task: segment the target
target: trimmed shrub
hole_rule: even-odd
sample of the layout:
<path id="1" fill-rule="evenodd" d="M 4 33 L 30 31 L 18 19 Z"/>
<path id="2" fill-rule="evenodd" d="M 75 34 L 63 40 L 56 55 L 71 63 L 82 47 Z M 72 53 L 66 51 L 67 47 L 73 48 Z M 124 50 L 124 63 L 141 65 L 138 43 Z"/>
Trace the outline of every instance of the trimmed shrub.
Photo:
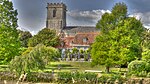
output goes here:
<path id="1" fill-rule="evenodd" d="M 110 84 L 115 84 L 116 81 L 118 83 L 116 84 L 121 84 L 126 81 L 126 78 L 121 77 L 121 75 L 112 75 L 104 74 L 106 75 L 102 75 L 102 76 L 98 78 L 98 83 L 103 84 L 107 84 L 105 83 Z"/>
<path id="2" fill-rule="evenodd" d="M 98 78 L 98 82 L 103 84 L 107 83 L 108 78 L 109 80 L 109 75 L 102 75 L 102 76 Z"/>
<path id="3" fill-rule="evenodd" d="M 139 72 L 138 76 L 141 77 L 146 77 L 147 76 L 147 72 L 146 71 L 143 71 Z"/>
<path id="4" fill-rule="evenodd" d="M 28 75 L 27 74 L 27 79 L 24 81 L 31 82 L 51 82 L 55 81 L 51 73 L 40 73 L 34 72 L 32 73 Z"/>
<path id="5" fill-rule="evenodd" d="M 27 82 L 51 82 L 55 81 L 51 73 L 42 73 L 32 72 L 31 74 L 27 74 L 27 76 L 25 80 Z M 19 79 L 20 78 L 16 76 L 15 73 L 11 73 L 11 72 L 6 71 L 4 72 L 0 72 L 0 80 L 14 81 L 18 81 Z"/>
<path id="6" fill-rule="evenodd" d="M 150 71 L 148 74 L 147 72 L 147 77 L 150 78 Z"/>
<path id="7" fill-rule="evenodd" d="M 4 72 L 0 72 L 0 80 L 16 80 L 20 78 L 16 78 L 18 77 L 13 73 L 6 71 Z"/>
<path id="8" fill-rule="evenodd" d="M 147 63 L 148 62 L 142 61 L 134 60 L 136 61 L 131 61 L 133 62 L 129 63 L 128 68 L 128 70 L 130 74 L 134 74 L 138 75 L 140 72 L 145 71 L 146 71 L 146 67 Z"/>
<path id="9" fill-rule="evenodd" d="M 146 71 L 149 72 L 150 72 L 150 63 L 147 63 L 146 66 Z"/>
<path id="10" fill-rule="evenodd" d="M 72 83 L 73 81 L 73 80 L 80 83 L 81 82 L 85 83 L 86 82 L 91 82 L 91 83 L 96 81 L 97 77 L 97 74 L 93 73 L 87 73 L 73 72 L 75 73 L 68 72 L 64 72 L 62 73 L 58 73 L 58 82 L 63 83 Z"/>

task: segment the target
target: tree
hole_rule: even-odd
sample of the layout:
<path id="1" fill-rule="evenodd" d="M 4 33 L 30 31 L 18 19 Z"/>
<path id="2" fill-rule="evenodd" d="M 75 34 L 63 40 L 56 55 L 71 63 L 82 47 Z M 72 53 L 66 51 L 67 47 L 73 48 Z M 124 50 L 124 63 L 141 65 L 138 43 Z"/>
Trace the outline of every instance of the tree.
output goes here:
<path id="1" fill-rule="evenodd" d="M 91 54 L 92 56 L 92 64 L 94 65 L 101 64 L 106 66 L 106 71 L 109 72 L 109 68 L 112 66 L 117 65 L 127 64 L 127 62 L 131 62 L 133 60 L 137 58 L 140 58 L 141 56 L 142 51 L 141 50 L 141 45 L 143 28 L 142 23 L 138 20 L 137 20 L 133 17 L 127 17 L 127 6 L 123 3 L 116 3 L 112 10 L 112 13 L 105 13 L 102 17 L 100 21 L 98 21 L 97 26 L 97 28 L 100 28 L 101 32 L 101 34 L 97 36 L 96 41 L 92 46 Z"/>
<path id="2" fill-rule="evenodd" d="M 0 63 L 6 63 L 8 62 L 17 55 L 19 55 L 20 47 L 20 42 L 18 38 L 18 33 L 16 29 L 17 27 L 17 19 L 18 21 L 17 16 L 17 10 L 14 10 L 13 7 L 12 1 L 11 3 L 9 0 L 1 0 L 0 3 L 0 12 L 1 10 L 0 15 Z"/>
<path id="3" fill-rule="evenodd" d="M 28 42 L 30 37 L 31 39 L 32 35 L 29 31 L 24 31 L 18 30 L 19 32 L 19 38 L 21 42 L 21 46 L 24 47 L 28 48 L 26 47 L 28 47 Z"/>
<path id="4" fill-rule="evenodd" d="M 150 33 L 149 29 L 145 29 L 143 37 L 143 40 L 141 46 L 142 44 L 142 60 L 146 61 L 146 62 L 150 63 Z"/>
<path id="5" fill-rule="evenodd" d="M 21 56 L 16 56 L 11 62 L 9 66 L 10 66 L 10 70 L 12 71 L 16 71 L 14 72 L 17 73 L 18 77 L 21 73 L 26 73 L 30 74 L 31 70 L 37 70 L 41 69 L 40 70 L 44 69 L 47 64 L 51 61 L 55 61 L 56 59 L 60 54 L 58 50 L 52 47 L 47 47 L 41 44 L 40 44 L 35 47 L 31 47 L 33 48 L 29 47 Z"/>
<path id="6" fill-rule="evenodd" d="M 45 45 L 48 46 L 55 46 L 59 44 L 59 38 L 56 34 L 56 32 L 57 31 L 53 30 L 47 28 L 46 28 L 42 29 L 42 30 L 38 32 L 38 34 L 34 36 L 30 39 L 29 40 L 28 45 L 29 47 L 33 47 L 37 45 L 37 44 L 41 44 L 40 43 Z"/>

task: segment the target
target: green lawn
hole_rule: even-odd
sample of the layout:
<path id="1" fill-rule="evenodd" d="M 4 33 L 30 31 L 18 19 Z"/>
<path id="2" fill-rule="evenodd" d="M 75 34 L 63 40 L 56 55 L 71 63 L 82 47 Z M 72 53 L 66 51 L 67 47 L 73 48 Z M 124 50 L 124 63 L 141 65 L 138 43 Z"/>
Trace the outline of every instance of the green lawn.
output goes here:
<path id="1" fill-rule="evenodd" d="M 46 65 L 46 69 L 43 71 L 51 71 L 53 68 L 55 72 L 59 72 L 59 71 L 63 72 L 72 71 L 78 71 L 93 70 L 99 70 L 104 71 L 104 67 L 102 66 L 96 66 L 92 67 L 90 62 L 51 62 L 47 67 Z M 58 68 L 60 65 L 60 70 L 58 70 Z"/>
<path id="2" fill-rule="evenodd" d="M 105 67 L 103 65 L 99 65 L 92 67 L 90 62 L 51 62 L 47 67 L 46 65 L 46 70 L 45 68 L 44 72 L 47 71 L 52 71 L 53 68 L 54 72 L 65 72 L 72 71 L 70 72 L 75 71 L 84 72 L 86 70 L 97 70 L 105 72 L 103 71 L 105 71 Z M 110 72 L 117 73 L 120 69 L 120 68 L 112 68 L 114 67 L 110 68 Z M 121 73 L 122 72 L 125 72 L 126 70 L 126 68 L 121 68 Z M 61 68 L 61 70 L 58 70 L 59 65 Z"/>
<path id="3" fill-rule="evenodd" d="M 54 72 L 69 72 L 72 71 L 70 72 L 75 71 L 84 72 L 86 70 L 97 70 L 105 72 L 103 71 L 105 71 L 105 67 L 101 65 L 97 66 L 99 65 L 93 67 L 91 66 L 91 62 L 51 62 L 50 64 L 45 67 L 47 68 L 42 71 L 40 69 L 39 72 L 52 72 L 50 71 L 54 70 Z M 0 71 L 4 71 L 8 70 L 8 65 L 0 65 Z M 114 73 L 114 72 L 118 72 L 119 70 L 119 68 L 110 68 L 110 71 Z M 125 72 L 126 70 L 126 68 L 122 68 L 121 71 Z M 60 67 L 60 70 L 57 68 Z"/>

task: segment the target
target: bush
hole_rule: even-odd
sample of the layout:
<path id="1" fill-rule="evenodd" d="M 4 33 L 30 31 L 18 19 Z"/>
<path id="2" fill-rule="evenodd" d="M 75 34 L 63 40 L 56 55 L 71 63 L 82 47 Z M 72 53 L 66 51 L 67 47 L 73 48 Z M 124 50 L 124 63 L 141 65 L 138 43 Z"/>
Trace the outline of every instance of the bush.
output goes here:
<path id="1" fill-rule="evenodd" d="M 42 73 L 32 72 L 31 74 L 27 74 L 26 80 L 24 81 L 29 82 L 51 82 L 55 81 L 51 73 Z M 0 80 L 1 80 L 14 81 L 12 80 L 18 81 L 19 77 L 16 76 L 15 73 L 11 73 L 11 72 L 6 71 L 4 72 L 0 72 Z"/>
<path id="2" fill-rule="evenodd" d="M 27 77 L 26 81 L 29 82 L 53 82 L 54 80 L 54 79 L 51 73 L 39 73 L 34 72 L 34 73 L 29 74 L 31 75 L 27 75 Z"/>
<path id="3" fill-rule="evenodd" d="M 141 61 L 135 60 L 136 61 L 132 61 L 130 64 L 129 62 L 128 69 L 129 73 L 132 74 L 137 74 L 143 71 L 146 71 L 146 67 L 147 63 L 145 61 Z"/>
<path id="4" fill-rule="evenodd" d="M 96 81 L 97 75 L 98 74 L 92 73 L 85 73 L 75 72 L 73 73 L 69 72 L 65 72 L 61 73 L 58 73 L 58 81 L 62 83 L 62 82 L 65 83 L 71 83 L 72 81 L 73 80 L 80 83 L 81 82 L 85 83 L 87 81 L 93 82 Z"/>
<path id="5" fill-rule="evenodd" d="M 10 70 L 15 72 L 17 75 L 18 76 L 22 75 L 20 74 L 22 73 L 26 73 L 30 74 L 31 70 L 35 71 L 36 70 L 40 69 L 44 69 L 47 64 L 51 61 L 55 61 L 58 55 L 60 54 L 58 50 L 52 47 L 47 47 L 41 44 L 37 45 L 36 47 L 32 48 L 28 48 L 21 56 L 17 56 L 11 61 L 9 66 Z"/>
<path id="6" fill-rule="evenodd" d="M 98 82 L 104 84 L 106 83 L 109 78 L 109 75 L 102 75 L 102 76 L 98 78 Z"/>
<path id="7" fill-rule="evenodd" d="M 143 71 L 139 72 L 138 76 L 141 77 L 146 77 L 147 76 L 147 72 L 146 71 Z"/>
<path id="8" fill-rule="evenodd" d="M 146 66 L 146 71 L 149 72 L 150 72 L 150 63 L 147 63 Z"/>
<path id="9" fill-rule="evenodd" d="M 147 77 L 150 78 L 150 71 L 148 74 L 147 72 Z"/>
<path id="10" fill-rule="evenodd" d="M 5 72 L 0 72 L 0 80 L 15 80 L 19 79 L 15 74 L 7 71 L 3 71 Z"/>
<path id="11" fill-rule="evenodd" d="M 98 83 L 103 84 L 107 84 L 105 83 L 110 84 L 114 84 L 117 80 L 118 82 L 118 84 L 122 84 L 125 80 L 126 82 L 126 79 L 122 77 L 120 76 L 122 75 L 110 75 L 104 74 L 106 75 L 102 75 L 102 76 L 98 78 Z"/>

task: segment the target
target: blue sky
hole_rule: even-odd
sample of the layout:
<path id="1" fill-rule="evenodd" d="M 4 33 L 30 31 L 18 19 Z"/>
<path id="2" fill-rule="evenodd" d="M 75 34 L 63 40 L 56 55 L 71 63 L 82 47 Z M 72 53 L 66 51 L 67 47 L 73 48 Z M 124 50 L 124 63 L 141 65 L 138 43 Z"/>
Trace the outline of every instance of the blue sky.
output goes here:
<path id="1" fill-rule="evenodd" d="M 150 0 L 9 0 L 13 2 L 14 6 L 14 8 L 18 10 L 19 15 L 18 16 L 19 21 L 18 19 L 19 28 L 23 30 L 27 30 L 31 32 L 33 34 L 35 34 L 40 30 L 45 27 L 46 23 L 46 9 L 47 3 L 54 3 L 54 2 L 58 3 L 62 2 L 66 4 L 67 8 L 67 25 L 73 25 L 88 26 L 95 26 L 95 25 L 97 22 L 105 12 L 110 12 L 112 7 L 118 2 L 125 2 L 128 7 L 128 14 L 137 18 L 137 19 L 141 19 L 141 20 L 145 27 L 150 28 L 150 5 L 149 7 Z"/>

